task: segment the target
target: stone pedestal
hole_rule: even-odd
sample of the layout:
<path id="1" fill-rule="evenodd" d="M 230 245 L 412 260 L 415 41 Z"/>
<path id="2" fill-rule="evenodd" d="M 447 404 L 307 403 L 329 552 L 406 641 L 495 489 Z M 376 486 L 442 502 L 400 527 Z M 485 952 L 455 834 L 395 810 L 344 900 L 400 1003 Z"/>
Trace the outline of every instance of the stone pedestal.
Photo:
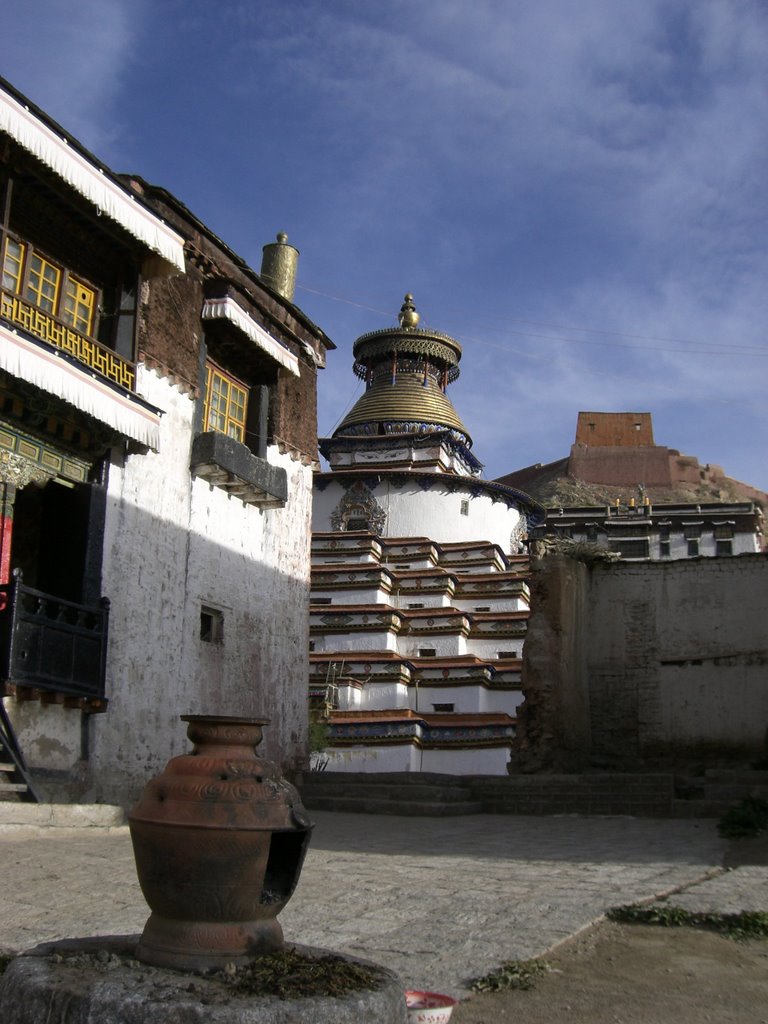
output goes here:
<path id="1" fill-rule="evenodd" d="M 0 1019 L 5 1024 L 75 1024 L 85 1021 L 102 1024 L 225 1024 L 406 1024 L 407 1012 L 402 983 L 392 972 L 366 961 L 355 961 L 376 969 L 382 980 L 378 990 L 353 992 L 341 997 L 312 997 L 283 999 L 273 996 L 242 995 L 231 990 L 223 980 L 190 972 L 147 966 L 134 959 L 139 936 L 112 936 L 64 940 L 38 946 L 12 961 L 0 982 Z M 331 951 L 292 946 L 297 951 L 316 958 Z"/>

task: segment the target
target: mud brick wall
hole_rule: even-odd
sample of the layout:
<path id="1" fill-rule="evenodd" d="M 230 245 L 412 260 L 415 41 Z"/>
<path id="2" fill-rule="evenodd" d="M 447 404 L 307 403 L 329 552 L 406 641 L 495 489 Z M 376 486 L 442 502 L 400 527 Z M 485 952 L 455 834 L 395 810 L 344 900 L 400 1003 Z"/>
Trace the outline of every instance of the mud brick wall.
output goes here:
<path id="1" fill-rule="evenodd" d="M 762 554 L 729 558 L 705 558 L 664 563 L 654 562 L 587 565 L 557 556 L 542 560 L 533 575 L 532 612 L 524 656 L 523 687 L 526 699 L 521 711 L 514 771 L 603 769 L 638 770 L 697 758 L 728 757 L 752 758 L 764 754 L 768 719 L 768 559 Z"/>

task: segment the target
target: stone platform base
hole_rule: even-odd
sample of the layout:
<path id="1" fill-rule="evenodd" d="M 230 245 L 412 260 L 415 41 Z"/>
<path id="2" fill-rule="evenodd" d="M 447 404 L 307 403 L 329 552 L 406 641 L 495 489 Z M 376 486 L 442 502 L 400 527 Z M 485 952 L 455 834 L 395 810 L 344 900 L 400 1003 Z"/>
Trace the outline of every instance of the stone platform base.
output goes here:
<path id="1" fill-rule="evenodd" d="M 337 998 L 317 997 L 294 999 L 239 995 L 219 979 L 142 964 L 133 958 L 140 936 L 107 936 L 47 942 L 21 955 L 11 963 L 0 981 L 0 1020 L 5 1024 L 76 1024 L 86 1021 L 96 1024 L 218 1024 L 406 1024 L 407 1014 L 402 983 L 395 974 L 368 961 L 355 961 L 376 968 L 383 981 L 377 991 L 362 991 Z M 331 951 L 292 945 L 293 950 L 316 957 Z"/>

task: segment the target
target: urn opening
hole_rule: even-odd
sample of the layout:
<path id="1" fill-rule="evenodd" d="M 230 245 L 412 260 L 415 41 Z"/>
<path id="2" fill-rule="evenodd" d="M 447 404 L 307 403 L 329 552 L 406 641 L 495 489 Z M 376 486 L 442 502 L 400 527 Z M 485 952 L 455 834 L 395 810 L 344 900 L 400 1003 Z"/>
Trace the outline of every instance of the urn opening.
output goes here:
<path id="1" fill-rule="evenodd" d="M 271 904 L 287 901 L 296 887 L 306 851 L 309 844 L 310 835 L 308 831 L 290 833 L 286 832 L 272 833 L 261 899 L 261 904 Z"/>

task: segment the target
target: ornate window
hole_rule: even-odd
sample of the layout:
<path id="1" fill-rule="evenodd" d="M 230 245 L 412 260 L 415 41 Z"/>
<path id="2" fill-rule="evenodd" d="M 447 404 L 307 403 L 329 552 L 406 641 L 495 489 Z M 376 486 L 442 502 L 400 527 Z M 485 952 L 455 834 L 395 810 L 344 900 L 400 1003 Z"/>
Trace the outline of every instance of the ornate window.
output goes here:
<path id="1" fill-rule="evenodd" d="M 245 428 L 247 409 L 248 390 L 245 385 L 213 363 L 208 361 L 206 365 L 206 379 L 203 430 L 223 433 L 241 442 L 245 442 Z"/>
<path id="2" fill-rule="evenodd" d="M 25 243 L 8 235 L 3 256 L 2 288 L 20 296 L 34 307 L 64 322 L 82 334 L 91 335 L 93 331 L 96 306 L 96 290 Z"/>

